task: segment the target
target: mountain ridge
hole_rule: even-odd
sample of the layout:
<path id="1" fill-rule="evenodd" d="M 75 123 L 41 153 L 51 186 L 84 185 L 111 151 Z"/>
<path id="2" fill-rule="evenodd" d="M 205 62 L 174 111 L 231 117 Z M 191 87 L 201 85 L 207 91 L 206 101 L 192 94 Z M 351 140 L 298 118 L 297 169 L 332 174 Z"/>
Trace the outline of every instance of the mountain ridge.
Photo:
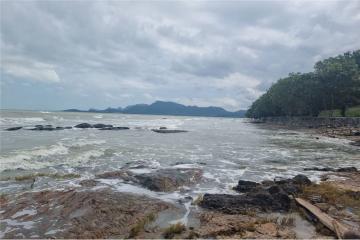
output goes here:
<path id="1" fill-rule="evenodd" d="M 206 107 L 192 106 L 188 106 L 173 102 L 167 101 L 156 101 L 151 104 L 140 104 L 130 105 L 124 108 L 119 107 L 117 108 L 113 108 L 109 107 L 102 110 L 91 108 L 88 110 L 70 109 L 62 110 L 65 112 L 85 112 L 108 113 L 113 113 L 134 114 L 157 115 L 162 115 L 185 116 L 193 116 L 216 117 L 244 117 L 246 110 L 240 110 L 232 112 L 224 109 L 220 107 L 210 106 Z"/>

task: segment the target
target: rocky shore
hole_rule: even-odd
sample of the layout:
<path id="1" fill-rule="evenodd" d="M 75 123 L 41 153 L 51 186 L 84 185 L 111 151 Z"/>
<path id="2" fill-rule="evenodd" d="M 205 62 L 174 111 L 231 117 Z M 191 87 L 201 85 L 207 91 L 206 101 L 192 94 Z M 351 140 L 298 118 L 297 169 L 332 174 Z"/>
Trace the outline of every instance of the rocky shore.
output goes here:
<path id="1" fill-rule="evenodd" d="M 78 185 L 61 190 L 32 191 L 16 194 L 0 195 L 1 208 L 0 223 L 1 238 L 329 238 L 335 238 L 337 234 L 322 225 L 316 217 L 295 202 L 296 197 L 304 199 L 348 228 L 350 233 L 343 237 L 360 238 L 360 172 L 355 168 L 328 169 L 312 168 L 304 171 L 324 171 L 321 183 L 312 182 L 304 175 L 298 175 L 290 179 L 276 178 L 271 181 L 256 182 L 241 180 L 233 188 L 235 194 L 202 194 L 196 199 L 189 198 L 180 199 L 177 204 L 148 196 L 114 191 L 111 187 L 101 184 L 104 179 L 117 179 L 147 188 L 152 191 L 169 192 L 190 187 L 202 179 L 202 171 L 198 169 L 162 169 L 149 173 L 133 173 L 125 168 L 117 171 L 98 173 L 94 179 L 81 180 Z M 187 215 L 187 220 L 170 221 L 168 216 Z M 184 212 L 184 205 L 191 209 L 191 218 L 188 211 Z"/>
<path id="2" fill-rule="evenodd" d="M 267 118 L 255 119 L 251 121 L 251 123 L 258 124 L 264 124 L 268 127 L 273 128 L 279 128 L 297 130 L 319 135 L 325 136 L 331 138 L 340 138 L 350 140 L 350 144 L 354 146 L 360 146 L 360 118 L 327 118 L 305 117 L 269 117 Z"/>

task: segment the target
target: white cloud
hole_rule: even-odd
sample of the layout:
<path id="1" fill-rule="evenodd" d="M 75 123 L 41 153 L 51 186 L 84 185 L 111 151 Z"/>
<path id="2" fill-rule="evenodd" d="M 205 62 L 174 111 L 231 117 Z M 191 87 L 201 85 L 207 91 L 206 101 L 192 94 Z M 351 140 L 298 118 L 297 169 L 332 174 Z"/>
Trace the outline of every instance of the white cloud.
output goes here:
<path id="1" fill-rule="evenodd" d="M 9 58 L 1 59 L 1 65 L 2 71 L 7 74 L 19 78 L 27 80 L 39 81 L 41 82 L 56 83 L 60 82 L 60 78 L 55 70 L 55 68 L 53 65 L 40 62 L 33 60 L 26 59 L 17 57 L 16 58 L 12 57 L 14 58 Z"/>

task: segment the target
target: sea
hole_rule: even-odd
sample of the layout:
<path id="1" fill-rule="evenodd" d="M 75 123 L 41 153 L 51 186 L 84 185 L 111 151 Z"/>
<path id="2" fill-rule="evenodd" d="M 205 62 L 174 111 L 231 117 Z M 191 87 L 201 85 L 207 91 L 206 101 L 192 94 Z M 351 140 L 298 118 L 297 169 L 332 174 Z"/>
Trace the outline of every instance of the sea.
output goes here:
<path id="1" fill-rule="evenodd" d="M 119 179 L 100 179 L 101 184 L 116 191 L 142 194 L 175 202 L 185 196 L 195 197 L 204 193 L 221 193 L 236 194 L 232 189 L 240 179 L 254 181 L 271 180 L 278 176 L 286 178 L 305 173 L 311 180 L 318 181 L 321 173 L 302 170 L 311 167 L 338 167 L 353 166 L 360 168 L 360 149 L 350 145 L 348 140 L 331 138 L 320 136 L 308 131 L 287 130 L 251 123 L 249 119 L 241 118 L 218 118 L 179 116 L 141 115 L 86 113 L 1 110 L 0 180 L 0 193 L 20 193 L 26 191 L 39 191 L 47 189 L 62 189 L 79 186 L 79 182 L 86 179 L 94 179 L 96 174 L 118 170 L 126 166 L 132 166 L 131 171 L 140 174 L 167 168 L 197 168 L 203 170 L 203 178 L 197 185 L 169 193 L 155 192 Z M 18 126 L 30 127 L 35 125 L 72 126 L 85 122 L 90 124 L 101 123 L 131 128 L 128 130 L 110 131 L 102 131 L 95 129 L 81 129 L 77 128 L 54 131 L 33 131 L 22 129 L 15 131 L 5 131 L 6 128 Z M 38 177 L 35 182 L 23 181 L 15 181 L 13 177 L 20 177 L 37 173 L 54 174 L 77 174 L 79 178 L 64 178 Z M 163 134 L 150 131 L 161 127 L 172 129 L 186 130 L 189 132 Z"/>

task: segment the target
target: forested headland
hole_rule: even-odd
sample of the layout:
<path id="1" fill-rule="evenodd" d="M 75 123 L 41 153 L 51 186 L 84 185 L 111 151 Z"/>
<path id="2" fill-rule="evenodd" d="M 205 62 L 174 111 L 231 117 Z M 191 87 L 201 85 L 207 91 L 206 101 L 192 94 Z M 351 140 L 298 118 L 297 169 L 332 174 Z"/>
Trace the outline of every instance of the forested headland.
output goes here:
<path id="1" fill-rule="evenodd" d="M 281 116 L 325 116 L 329 113 L 337 113 L 333 116 L 359 116 L 360 108 L 360 70 L 360 49 L 352 52 L 347 52 L 339 56 L 333 57 L 317 62 L 314 66 L 314 71 L 307 73 L 290 73 L 288 77 L 280 79 L 268 89 L 268 91 L 256 100 L 251 106 L 247 112 L 247 117 L 255 118 Z"/>

